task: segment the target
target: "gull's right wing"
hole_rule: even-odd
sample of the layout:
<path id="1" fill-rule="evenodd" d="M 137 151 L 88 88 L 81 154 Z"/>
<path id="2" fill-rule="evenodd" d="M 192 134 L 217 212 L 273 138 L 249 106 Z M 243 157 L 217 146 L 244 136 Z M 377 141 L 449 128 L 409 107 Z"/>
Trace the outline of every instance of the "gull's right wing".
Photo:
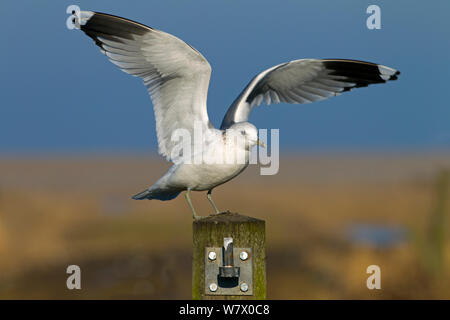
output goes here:
<path id="1" fill-rule="evenodd" d="M 247 121 L 254 106 L 258 106 L 264 101 L 267 105 L 282 102 L 298 104 L 308 103 L 323 100 L 354 88 L 365 87 L 371 84 L 383 83 L 389 80 L 396 80 L 400 72 L 394 69 L 385 66 L 363 61 L 338 59 L 301 59 L 278 65 L 264 71 L 255 77 L 251 81 L 229 108 L 222 122 L 221 129 L 225 129 L 238 122 Z"/>

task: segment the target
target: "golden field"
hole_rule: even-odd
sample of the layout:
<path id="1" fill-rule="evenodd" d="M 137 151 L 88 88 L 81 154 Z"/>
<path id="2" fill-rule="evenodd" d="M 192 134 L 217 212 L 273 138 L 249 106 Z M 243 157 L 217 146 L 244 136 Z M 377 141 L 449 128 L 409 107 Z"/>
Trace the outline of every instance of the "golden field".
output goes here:
<path id="1" fill-rule="evenodd" d="M 281 157 L 279 174 L 272 176 L 260 176 L 258 166 L 250 166 L 241 176 L 214 190 L 213 197 L 219 208 L 266 220 L 267 238 L 267 297 L 273 299 L 411 299 L 428 298 L 450 299 L 450 225 L 446 169 L 450 167 L 450 153 L 437 152 L 367 153 L 325 153 L 292 154 Z M 165 299 L 189 299 L 191 294 L 191 271 L 192 217 L 183 196 L 168 202 L 131 200 L 131 196 L 149 186 L 161 176 L 169 166 L 162 158 L 146 155 L 0 156 L 0 299 L 47 299 L 110 298 Z M 404 230 L 402 239 L 379 245 L 356 240 L 349 236 L 352 226 L 361 226 Z M 66 267 L 72 264 L 80 265 L 82 272 L 82 290 L 66 289 Z M 368 290 L 366 286 L 366 267 L 373 264 L 381 267 L 381 290 Z M 194 193 L 193 202 L 198 212 L 204 215 L 212 212 L 205 193 Z"/>

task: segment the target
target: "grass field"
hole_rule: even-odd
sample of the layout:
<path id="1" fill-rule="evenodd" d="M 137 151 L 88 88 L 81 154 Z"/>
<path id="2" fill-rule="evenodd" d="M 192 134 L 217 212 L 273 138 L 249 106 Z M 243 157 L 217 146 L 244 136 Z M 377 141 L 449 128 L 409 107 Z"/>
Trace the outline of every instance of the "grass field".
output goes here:
<path id="1" fill-rule="evenodd" d="M 401 298 L 450 298 L 450 226 L 446 169 L 450 167 L 450 154 L 441 152 L 367 153 L 320 153 L 304 155 L 291 154 L 281 158 L 279 175 L 260 177 L 258 168 L 253 166 L 233 181 L 214 190 L 213 196 L 219 208 L 266 220 L 267 238 L 267 278 L 268 298 L 278 299 Z M 0 158 L 0 298 L 52 298 L 63 299 L 90 298 L 189 299 L 191 291 L 191 214 L 182 196 L 170 202 L 148 201 L 134 201 L 129 198 L 157 180 L 170 165 L 160 158 L 144 155 L 129 156 L 123 155 L 91 156 L 4 156 Z M 66 290 L 66 267 L 73 263 L 82 268 L 82 290 Z M 381 267 L 381 290 L 368 290 L 366 286 L 366 267 L 373 264 Z M 211 214 L 211 209 L 204 193 L 195 193 L 192 198 L 200 214 Z"/>

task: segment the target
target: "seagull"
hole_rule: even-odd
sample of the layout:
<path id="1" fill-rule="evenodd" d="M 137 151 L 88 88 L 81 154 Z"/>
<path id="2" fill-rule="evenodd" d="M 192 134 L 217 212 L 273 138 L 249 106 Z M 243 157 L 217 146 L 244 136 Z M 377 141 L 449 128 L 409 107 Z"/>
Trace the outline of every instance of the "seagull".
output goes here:
<path id="1" fill-rule="evenodd" d="M 303 104 L 323 100 L 353 89 L 397 79 L 400 72 L 390 67 L 364 61 L 344 59 L 301 59 L 279 64 L 260 73 L 254 77 L 231 105 L 223 118 L 220 129 L 215 128 L 209 120 L 207 110 L 207 95 L 211 72 L 211 66 L 201 53 L 187 43 L 172 35 L 128 19 L 104 13 L 89 11 L 79 11 L 73 19 L 74 26 L 90 37 L 111 62 L 128 74 L 141 78 L 148 91 L 152 101 L 155 116 L 158 145 L 158 152 L 173 164 L 166 173 L 150 187 L 132 197 L 136 200 L 148 199 L 169 200 L 176 198 L 181 192 L 186 191 L 185 196 L 195 221 L 203 217 L 196 214 L 190 196 L 190 191 L 207 191 L 207 197 L 216 214 L 220 213 L 210 195 L 214 188 L 229 181 L 244 171 L 249 163 L 250 149 L 257 145 L 266 147 L 258 138 L 257 128 L 248 121 L 251 110 L 264 102 L 267 105 L 280 103 Z M 173 136 L 175 132 L 180 132 L 193 136 L 198 128 L 203 133 L 202 138 L 182 144 L 200 151 L 185 151 Z M 201 160 L 212 156 L 220 158 L 229 153 L 242 154 L 240 160 L 218 162 Z M 191 161 L 200 157 L 200 161 Z"/>

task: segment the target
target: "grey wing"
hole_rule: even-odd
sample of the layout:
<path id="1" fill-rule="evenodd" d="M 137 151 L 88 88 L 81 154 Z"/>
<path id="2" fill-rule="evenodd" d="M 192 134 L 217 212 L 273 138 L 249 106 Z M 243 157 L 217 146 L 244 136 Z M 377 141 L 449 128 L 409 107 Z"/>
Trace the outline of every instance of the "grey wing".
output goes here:
<path id="1" fill-rule="evenodd" d="M 221 129 L 225 129 L 238 122 L 247 121 L 250 113 L 254 106 L 258 106 L 263 102 L 269 104 L 282 102 L 303 104 L 323 100 L 354 88 L 365 87 L 370 84 L 383 83 L 390 80 L 396 80 L 400 72 L 394 69 L 381 65 L 363 61 L 339 59 L 301 59 L 278 65 L 264 71 L 253 78 L 247 86 L 229 108 L 222 122 Z"/>
<path id="2" fill-rule="evenodd" d="M 154 106 L 159 152 L 169 160 L 174 160 L 172 153 L 176 143 L 171 139 L 175 129 L 183 129 L 189 131 L 193 137 L 194 124 L 199 124 L 204 128 L 212 127 L 207 114 L 206 102 L 211 70 L 209 63 L 199 52 L 186 43 L 172 35 L 146 26 L 130 20 L 102 13 L 87 11 L 82 11 L 76 20 L 75 25 L 93 39 L 110 61 L 127 73 L 141 78 L 148 90 Z"/>

